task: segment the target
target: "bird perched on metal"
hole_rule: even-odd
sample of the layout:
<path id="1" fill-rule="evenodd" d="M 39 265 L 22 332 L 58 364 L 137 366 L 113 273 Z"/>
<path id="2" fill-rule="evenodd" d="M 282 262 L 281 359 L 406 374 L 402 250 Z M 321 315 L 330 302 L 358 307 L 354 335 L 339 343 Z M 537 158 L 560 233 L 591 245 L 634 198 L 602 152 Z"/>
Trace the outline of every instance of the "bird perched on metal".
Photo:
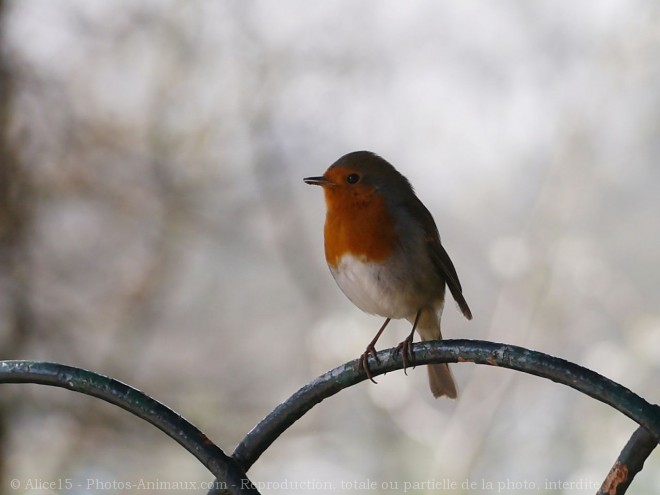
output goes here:
<path id="1" fill-rule="evenodd" d="M 402 354 L 404 368 L 413 357 L 411 347 L 415 329 L 424 341 L 441 339 L 440 319 L 447 286 L 466 319 L 471 319 L 472 315 L 464 296 L 454 265 L 441 243 L 438 230 L 431 214 L 417 197 L 409 181 L 388 162 L 372 152 L 356 151 L 343 156 L 330 166 L 322 176 L 304 178 L 305 183 L 323 187 L 327 210 L 324 230 L 325 256 L 332 275 L 344 294 L 362 311 L 385 317 L 385 322 L 360 358 L 360 364 L 370 380 L 374 381 L 369 368 L 369 354 L 377 360 L 375 344 L 391 319 L 406 319 L 413 324 L 411 333 L 397 348 Z M 457 398 L 457 390 L 451 371 L 446 363 L 428 365 L 430 389 L 435 397 Z"/>

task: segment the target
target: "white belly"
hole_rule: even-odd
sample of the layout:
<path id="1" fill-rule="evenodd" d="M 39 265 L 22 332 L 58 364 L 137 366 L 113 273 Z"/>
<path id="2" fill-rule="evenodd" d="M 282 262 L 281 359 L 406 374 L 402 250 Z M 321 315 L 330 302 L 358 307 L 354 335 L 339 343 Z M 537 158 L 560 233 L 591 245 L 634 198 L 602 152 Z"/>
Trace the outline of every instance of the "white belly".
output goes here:
<path id="1" fill-rule="evenodd" d="M 346 296 L 359 308 L 365 312 L 389 318 L 404 318 L 414 316 L 420 308 L 428 303 L 422 295 L 413 290 L 409 281 L 388 269 L 381 264 L 365 262 L 352 255 L 344 255 L 335 270 L 331 266 L 331 271 L 337 283 Z"/>

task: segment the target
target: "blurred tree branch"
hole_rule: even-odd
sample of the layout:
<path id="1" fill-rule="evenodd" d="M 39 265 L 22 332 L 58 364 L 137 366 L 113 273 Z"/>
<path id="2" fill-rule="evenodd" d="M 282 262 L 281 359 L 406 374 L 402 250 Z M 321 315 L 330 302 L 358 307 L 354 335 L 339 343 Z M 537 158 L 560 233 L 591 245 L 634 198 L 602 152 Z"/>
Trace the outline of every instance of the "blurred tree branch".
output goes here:
<path id="1" fill-rule="evenodd" d="M 262 280 L 256 269 L 253 279 L 244 273 L 264 246 L 288 271 L 308 309 L 287 312 L 312 319 L 326 301 L 312 275 L 318 266 L 299 236 L 303 208 L 291 208 L 297 164 L 354 142 L 330 126 L 333 117 L 310 127 L 324 107 L 309 105 L 308 98 L 323 95 L 337 97 L 337 108 L 343 108 L 339 93 L 326 88 L 350 88 L 350 106 L 367 80 L 360 75 L 391 71 L 393 58 L 353 48 L 368 32 L 343 30 L 327 44 L 291 43 L 305 33 L 291 25 L 284 30 L 257 5 L 227 4 L 218 11 L 191 4 L 112 8 L 112 17 L 102 9 L 74 4 L 29 11 L 28 3 L 0 1 L 0 28 L 11 26 L 11 42 L 0 55 L 0 286 L 0 357 L 33 357 L 94 367 L 111 376 L 127 377 L 186 405 L 196 400 L 195 418 L 222 413 L 214 428 L 239 431 L 256 421 L 254 406 L 271 403 L 273 395 L 241 393 L 254 382 L 248 372 L 232 376 L 218 394 L 203 395 L 207 385 L 242 363 L 241 351 L 210 367 L 205 352 L 221 347 L 240 349 L 245 333 L 233 331 L 238 324 L 260 329 L 251 319 L 226 314 L 237 305 L 223 297 L 235 290 L 233 267 L 251 288 Z M 479 337 L 497 341 L 496 330 L 521 328 L 517 342 L 528 342 L 529 328 L 543 327 L 549 315 L 557 328 L 583 313 L 582 296 L 555 290 L 554 264 L 562 264 L 563 243 L 599 240 L 598 232 L 579 223 L 601 225 L 609 236 L 609 224 L 589 221 L 589 204 L 601 215 L 597 154 L 589 154 L 591 120 L 574 119 L 588 137 L 558 148 L 546 179 L 525 174 L 522 181 L 534 218 L 522 219 L 521 245 L 535 254 L 526 276 L 501 278 L 509 289 L 500 296 L 490 333 Z M 160 469 L 161 458 L 129 445 L 131 435 L 115 436 L 126 416 L 95 401 L 65 403 L 27 415 L 31 392 L 15 396 L 13 386 L 0 401 L 0 448 L 15 450 L 0 459 L 12 472 L 40 468 L 48 475 L 104 468 L 90 453 L 104 436 L 133 457 L 135 470 Z M 644 271 L 645 286 L 629 280 L 624 286 L 643 297 L 628 299 L 609 289 L 607 299 L 588 289 L 589 317 L 612 316 L 597 338 L 616 339 L 620 321 L 633 321 L 653 299 L 654 280 Z M 478 421 L 464 458 L 476 463 L 478 447 L 488 445 L 492 423 L 502 408 L 511 406 L 507 393 L 495 393 Z M 36 454 L 24 435 L 35 434 L 44 420 L 75 422 L 78 431 Z M 470 229 L 470 259 L 484 261 L 484 252 L 502 232 L 516 231 L 518 219 L 507 225 L 507 215 L 496 215 L 503 220 L 485 229 Z M 616 268 L 615 255 L 604 250 L 607 278 L 575 259 L 564 266 L 564 277 L 596 276 L 603 285 L 632 274 Z M 649 220 L 622 223 L 631 231 L 616 238 L 631 240 L 654 227 L 653 209 L 629 201 L 612 207 L 623 216 L 645 212 Z M 538 437 L 546 440 L 562 429 L 571 411 L 567 406 Z M 532 169 L 543 175 L 545 150 L 529 139 L 524 142 L 534 157 Z M 554 340 L 575 350 L 589 348 L 595 340 L 586 328 L 579 339 Z M 566 436 L 564 467 L 577 462 L 574 446 L 590 439 Z M 289 359 L 288 379 L 303 375 L 315 355 L 305 359 Z M 641 129 L 633 113 L 624 122 L 653 144 L 653 126 Z M 536 324 L 509 325 L 509 301 L 516 301 L 515 313 Z M 651 68 L 657 44 L 645 43 L 647 55 L 635 60 Z M 652 77 L 630 94 L 655 95 Z M 283 324 L 289 333 L 309 331 L 307 324 Z M 655 170 L 652 153 L 634 161 Z M 467 264 L 480 275 L 489 273 L 483 262 Z M 184 320 L 191 345 L 176 336 Z M 275 314 L 264 304 L 247 316 Z M 415 148 L 426 153 L 438 142 L 435 131 L 431 142 Z M 256 243 L 247 228 L 260 231 Z M 371 116 L 368 100 L 360 113 Z M 617 161 L 604 168 L 615 174 Z M 391 459 L 404 455 L 392 448 Z M 626 141 L 632 150 L 642 143 Z"/>
<path id="2" fill-rule="evenodd" d="M 9 135 L 13 110 L 14 80 L 13 68 L 10 52 L 6 47 L 6 28 L 8 5 L 4 0 L 0 0 L 0 292 L 6 295 L 0 304 L 0 360 L 18 355 L 25 346 L 30 334 L 32 314 L 29 298 L 29 289 L 27 237 L 32 219 L 30 178 L 26 169 L 21 164 L 14 144 Z M 0 449 L 4 450 L 7 440 L 10 409 L 7 399 L 0 400 Z M 7 485 L 5 481 L 5 456 L 0 456 L 0 494 Z"/>
<path id="3" fill-rule="evenodd" d="M 7 50 L 3 50 L 4 16 L 7 8 L 5 2 L 0 0 L 0 271 L 0 281 L 7 296 L 6 306 L 4 310 L 6 320 L 0 323 L 2 331 L 0 335 L 3 353 L 0 358 L 11 357 L 22 348 L 29 334 L 31 316 L 28 285 L 27 238 L 32 217 L 30 177 L 26 168 L 22 166 L 15 146 L 9 136 L 9 128 L 11 124 L 14 81 L 11 62 Z"/>

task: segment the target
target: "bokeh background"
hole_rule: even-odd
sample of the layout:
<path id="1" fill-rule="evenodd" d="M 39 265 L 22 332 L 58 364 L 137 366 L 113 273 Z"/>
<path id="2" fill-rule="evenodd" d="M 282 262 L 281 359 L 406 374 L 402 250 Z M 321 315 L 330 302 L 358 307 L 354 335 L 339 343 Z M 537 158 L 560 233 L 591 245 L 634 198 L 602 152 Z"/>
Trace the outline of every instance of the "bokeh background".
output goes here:
<path id="1" fill-rule="evenodd" d="M 324 263 L 322 241 L 324 206 L 321 191 L 303 184 L 302 177 L 319 174 L 340 155 L 358 149 L 373 149 L 400 168 L 434 216 L 476 318 L 468 323 L 450 303 L 443 317 L 444 336 L 508 342 L 557 355 L 599 371 L 656 403 L 660 401 L 660 162 L 660 6 L 654 1 L 602 0 L 592 2 L 379 0 L 185 1 L 0 0 L 0 358 L 55 360 L 105 373 L 139 388 L 183 414 L 227 452 L 270 410 L 316 376 L 360 355 L 381 320 L 361 313 L 339 292 Z M 248 473 L 255 482 L 328 481 L 340 493 L 363 493 L 350 482 L 454 481 L 535 483 L 534 493 L 594 493 L 636 425 L 621 414 L 568 388 L 512 371 L 462 364 L 453 366 L 461 396 L 457 402 L 431 399 L 424 369 L 382 376 L 377 386 L 362 383 L 320 404 L 280 438 Z M 70 493 L 88 493 L 86 481 L 209 481 L 212 477 L 193 457 L 152 427 L 101 401 L 46 387 L 4 385 L 0 392 L 0 493 L 10 493 L 9 480 L 70 478 L 83 485 Z M 660 486 L 660 457 L 655 452 L 629 493 L 655 494 Z M 408 333 L 407 323 L 390 326 L 380 348 L 396 344 Z M 547 490 L 546 481 L 574 482 L 573 489 Z"/>

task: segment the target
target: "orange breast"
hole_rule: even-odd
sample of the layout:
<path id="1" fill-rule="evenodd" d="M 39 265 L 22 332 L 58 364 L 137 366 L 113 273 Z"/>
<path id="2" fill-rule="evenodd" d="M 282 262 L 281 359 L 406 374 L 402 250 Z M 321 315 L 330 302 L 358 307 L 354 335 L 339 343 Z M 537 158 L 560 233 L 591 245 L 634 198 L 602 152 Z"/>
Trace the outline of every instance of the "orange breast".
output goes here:
<path id="1" fill-rule="evenodd" d="M 327 212 L 324 234 L 325 238 L 325 250 L 327 262 L 333 267 L 337 267 L 338 263 L 345 254 L 350 254 L 366 261 L 375 262 L 386 260 L 395 248 L 398 238 L 395 232 L 393 221 L 386 208 L 385 203 L 381 196 L 373 194 L 373 191 L 349 191 L 326 188 L 325 193 Z"/>

